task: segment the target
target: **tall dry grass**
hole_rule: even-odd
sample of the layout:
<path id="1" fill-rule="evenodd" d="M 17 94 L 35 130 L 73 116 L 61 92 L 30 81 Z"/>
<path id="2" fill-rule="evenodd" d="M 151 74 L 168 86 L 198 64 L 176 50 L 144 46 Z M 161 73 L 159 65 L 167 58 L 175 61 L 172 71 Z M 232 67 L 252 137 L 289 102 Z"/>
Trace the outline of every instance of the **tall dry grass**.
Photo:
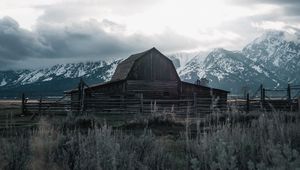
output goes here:
<path id="1" fill-rule="evenodd" d="M 299 115 L 296 113 L 276 112 L 255 113 L 248 115 L 244 114 L 232 113 L 226 115 L 222 117 L 218 114 L 216 119 L 212 113 L 207 123 L 210 127 L 197 127 L 197 131 L 196 135 L 191 135 L 189 124 L 183 129 L 182 136 L 178 138 L 167 136 L 157 136 L 151 132 L 151 129 L 144 129 L 142 134 L 136 135 L 132 133 L 119 130 L 113 130 L 110 126 L 103 124 L 97 124 L 97 121 L 89 117 L 68 118 L 60 123 L 51 119 L 41 118 L 39 124 L 38 128 L 25 133 L 17 133 L 8 137 L 3 135 L 0 140 L 0 169 L 114 169 L 208 169 L 228 170 L 235 169 L 255 170 L 266 169 L 299 169 L 300 165 L 300 132 Z M 84 126 L 78 125 L 83 123 Z"/>

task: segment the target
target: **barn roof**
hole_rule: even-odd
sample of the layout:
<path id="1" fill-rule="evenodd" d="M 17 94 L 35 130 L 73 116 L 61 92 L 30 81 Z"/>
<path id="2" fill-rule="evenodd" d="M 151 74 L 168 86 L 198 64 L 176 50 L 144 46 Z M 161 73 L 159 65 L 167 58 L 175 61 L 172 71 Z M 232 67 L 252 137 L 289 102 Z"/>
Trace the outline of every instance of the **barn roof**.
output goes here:
<path id="1" fill-rule="evenodd" d="M 207 90 L 211 90 L 224 93 L 230 93 L 230 91 L 228 91 L 220 89 L 210 87 L 201 85 L 195 84 L 189 82 L 181 81 L 182 83 L 190 86 L 195 86 L 193 87 L 199 88 L 199 87 Z"/>
<path id="2" fill-rule="evenodd" d="M 140 53 L 134 54 L 130 56 L 118 65 L 111 79 L 111 81 L 124 80 L 126 79 L 131 69 L 136 61 L 142 57 L 146 55 L 152 51 L 155 51 L 161 53 L 154 47 L 146 51 Z"/>
<path id="3" fill-rule="evenodd" d="M 95 84 L 88 86 L 84 87 L 85 90 L 92 90 L 99 87 L 108 86 L 114 84 L 121 83 L 124 81 L 122 80 L 119 80 L 115 81 L 110 81 L 101 83 Z M 78 90 L 78 88 L 74 88 L 74 89 L 64 91 L 65 94 L 70 94 L 74 92 L 77 92 Z"/>

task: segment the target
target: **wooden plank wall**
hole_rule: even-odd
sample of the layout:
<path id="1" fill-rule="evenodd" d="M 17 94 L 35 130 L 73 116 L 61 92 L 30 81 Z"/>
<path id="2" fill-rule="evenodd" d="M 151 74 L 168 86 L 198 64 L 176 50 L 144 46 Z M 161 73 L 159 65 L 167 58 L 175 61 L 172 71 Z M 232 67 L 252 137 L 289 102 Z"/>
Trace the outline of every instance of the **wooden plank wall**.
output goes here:
<path id="1" fill-rule="evenodd" d="M 178 98 L 178 93 L 177 89 L 178 83 L 177 81 L 153 81 L 133 80 L 128 80 L 127 83 L 127 92 L 130 93 L 143 93 L 145 98 L 150 98 L 154 99 L 157 98 L 171 98 L 175 99 Z"/>

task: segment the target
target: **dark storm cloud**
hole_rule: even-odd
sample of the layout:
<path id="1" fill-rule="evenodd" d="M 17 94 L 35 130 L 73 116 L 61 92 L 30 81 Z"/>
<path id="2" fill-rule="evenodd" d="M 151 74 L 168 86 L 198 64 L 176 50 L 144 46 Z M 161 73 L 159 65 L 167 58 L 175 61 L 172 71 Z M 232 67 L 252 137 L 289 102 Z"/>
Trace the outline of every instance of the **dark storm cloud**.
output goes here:
<path id="1" fill-rule="evenodd" d="M 99 59 L 104 59 L 108 57 L 125 57 L 132 53 L 143 51 L 155 46 L 166 52 L 181 49 L 188 49 L 192 47 L 196 47 L 197 43 L 195 40 L 188 39 L 182 36 L 176 34 L 170 30 L 167 30 L 160 35 L 152 36 L 147 36 L 139 34 L 126 35 L 122 32 L 123 28 L 122 26 L 107 20 L 100 22 L 93 20 L 82 22 L 76 24 L 64 25 L 47 24 L 42 22 L 37 25 L 34 31 L 30 31 L 20 28 L 17 22 L 11 18 L 7 17 L 0 19 L 0 65 L 2 65 L 2 69 L 13 67 L 13 63 L 16 62 L 24 61 L 32 59 L 66 59 L 83 58 L 87 59 L 92 58 L 99 57 Z M 103 30 L 105 29 L 111 30 L 111 33 Z M 7 64 L 7 68 L 3 66 Z M 182 41 L 175 41 L 179 39 Z"/>
<path id="2" fill-rule="evenodd" d="M 17 60 L 22 59 L 25 57 L 31 57 L 38 56 L 43 53 L 47 52 L 49 50 L 47 46 L 44 44 L 42 39 L 41 39 L 33 33 L 20 28 L 17 22 L 11 18 L 9 17 L 5 17 L 1 19 L 0 20 L 0 59 L 3 63 L 4 61 L 8 62 L 13 60 Z"/>
<path id="3" fill-rule="evenodd" d="M 195 40 L 188 39 L 183 36 L 178 35 L 171 30 L 167 30 L 161 34 L 152 36 L 146 36 L 138 33 L 129 35 L 124 35 L 124 28 L 120 25 L 108 20 L 104 20 L 100 22 L 93 20 L 88 21 L 61 27 L 57 27 L 45 24 L 38 26 L 37 33 L 46 40 L 48 45 L 53 49 L 52 53 L 44 54 L 48 57 L 54 57 L 58 58 L 67 57 L 91 57 L 96 56 L 109 57 L 113 56 L 114 57 L 127 55 L 134 52 L 147 49 L 156 46 L 162 50 L 171 51 L 178 50 L 178 48 L 187 49 L 198 46 Z M 108 32 L 104 31 L 104 29 L 112 31 Z M 179 38 L 182 41 L 178 41 Z"/>
<path id="4" fill-rule="evenodd" d="M 49 25 L 39 25 L 37 31 L 38 35 L 42 37 L 46 40 L 48 45 L 53 49 L 50 53 L 45 54 L 45 57 L 58 58 L 79 57 L 84 56 L 88 57 L 95 56 L 115 56 L 124 53 L 128 52 L 128 45 L 123 42 L 118 36 L 111 35 L 107 33 L 100 27 L 96 23 L 92 22 L 87 22 L 77 25 L 56 28 L 56 27 Z"/>

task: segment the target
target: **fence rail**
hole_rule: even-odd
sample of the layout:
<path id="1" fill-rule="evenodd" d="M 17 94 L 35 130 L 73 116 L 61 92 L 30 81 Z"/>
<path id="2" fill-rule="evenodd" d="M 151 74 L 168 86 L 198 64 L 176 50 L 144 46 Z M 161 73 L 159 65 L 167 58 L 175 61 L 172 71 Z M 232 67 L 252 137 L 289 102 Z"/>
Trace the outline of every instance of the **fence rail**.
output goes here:
<path id="1" fill-rule="evenodd" d="M 185 116 L 201 118 L 205 117 L 206 115 L 215 111 L 221 112 L 229 110 L 245 111 L 248 112 L 256 110 L 270 111 L 274 110 L 291 111 L 299 111 L 300 105 L 299 98 L 295 98 L 295 93 L 299 93 L 300 89 L 300 85 L 290 85 L 285 89 L 270 89 L 264 88 L 262 84 L 253 95 L 247 94 L 243 97 L 230 97 L 227 99 L 221 99 L 210 96 L 210 98 L 205 98 L 195 95 L 190 98 L 174 99 L 144 99 L 142 95 L 138 97 L 118 96 L 105 96 L 104 94 L 95 92 L 90 98 L 84 98 L 84 91 L 77 100 L 71 100 L 71 96 L 65 96 L 59 99 L 56 98 L 52 99 L 42 99 L 31 101 L 26 101 L 25 95 L 22 96 L 22 113 L 25 114 L 35 115 L 46 114 L 65 115 L 69 113 L 76 114 L 93 114 L 97 116 L 114 116 L 124 120 L 128 118 L 129 119 L 135 116 L 148 116 L 154 114 L 168 114 L 178 118 L 187 117 Z M 278 94 L 284 94 L 281 96 Z"/>
<path id="2" fill-rule="evenodd" d="M 206 115 L 215 111 L 222 112 L 229 110 L 247 111 L 246 112 L 257 110 L 271 111 L 272 110 L 295 111 L 299 110 L 299 100 L 293 100 L 289 101 L 283 100 L 266 100 L 262 101 L 257 99 L 231 99 L 225 100 L 206 98 L 183 99 L 173 100 L 167 99 L 165 100 L 161 99 L 155 100 L 135 98 L 125 99 L 91 99 L 85 100 L 82 104 L 82 101 L 78 101 L 64 100 L 56 101 L 40 100 L 25 102 L 23 108 L 24 114 L 37 115 L 49 114 L 58 115 L 65 115 L 69 113 L 78 114 L 92 114 L 101 117 L 101 116 L 105 117 L 110 116 L 118 117 L 123 120 L 130 119 L 135 116 L 148 116 L 154 114 L 167 114 L 175 117 L 176 118 L 182 118 L 186 117 L 188 112 L 190 118 L 191 117 L 204 118 Z"/>
<path id="3" fill-rule="evenodd" d="M 103 98 L 98 98 L 86 99 L 83 101 L 71 101 L 69 97 L 67 100 L 50 101 L 41 99 L 33 101 L 23 101 L 22 110 L 24 114 L 31 115 L 41 115 L 46 114 L 65 115 L 71 112 L 73 114 L 92 114 L 100 117 L 115 116 L 114 119 L 118 118 L 123 120 L 130 119 L 133 117 L 138 116 L 146 117 L 155 114 L 169 115 L 175 118 L 181 118 L 186 117 L 188 112 L 190 117 L 196 117 L 201 118 L 215 110 L 224 111 L 228 109 L 227 106 L 226 99 L 198 98 L 196 97 L 192 99 L 143 99 L 143 97 L 137 98 L 107 98 L 101 97 Z"/>

